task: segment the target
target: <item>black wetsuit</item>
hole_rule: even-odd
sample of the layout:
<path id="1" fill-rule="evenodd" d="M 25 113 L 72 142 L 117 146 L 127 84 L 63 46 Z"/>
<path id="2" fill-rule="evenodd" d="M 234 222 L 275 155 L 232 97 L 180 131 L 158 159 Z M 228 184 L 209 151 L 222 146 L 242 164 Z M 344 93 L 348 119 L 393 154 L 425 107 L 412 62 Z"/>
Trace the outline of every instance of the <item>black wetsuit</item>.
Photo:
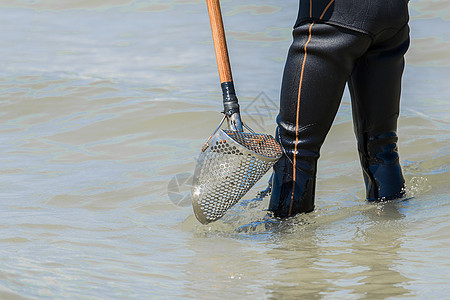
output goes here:
<path id="1" fill-rule="evenodd" d="M 354 127 L 368 200 L 381 200 L 401 197 L 404 192 L 404 181 L 399 163 L 397 148 L 397 122 L 401 89 L 401 79 L 404 67 L 404 57 L 409 45 L 408 9 L 406 0 L 300 0 L 299 15 L 293 31 L 294 40 L 289 50 L 283 77 L 280 101 L 280 110 L 277 120 L 277 138 L 287 153 L 275 164 L 272 182 L 272 193 L 269 210 L 279 217 L 286 217 L 302 212 L 308 212 L 314 210 L 314 202 L 316 169 L 321 147 L 337 112 L 346 83 L 348 84 L 352 100 Z"/>

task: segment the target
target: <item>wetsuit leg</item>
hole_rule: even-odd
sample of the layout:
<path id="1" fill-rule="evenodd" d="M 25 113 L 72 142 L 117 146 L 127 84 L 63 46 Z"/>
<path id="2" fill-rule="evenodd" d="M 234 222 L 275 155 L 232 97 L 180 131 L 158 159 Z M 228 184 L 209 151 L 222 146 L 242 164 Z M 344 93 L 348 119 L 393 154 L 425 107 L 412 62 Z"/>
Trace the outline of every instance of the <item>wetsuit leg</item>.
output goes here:
<path id="1" fill-rule="evenodd" d="M 409 29 L 407 25 L 395 34 L 386 33 L 376 38 L 365 55 L 358 59 L 349 79 L 349 87 L 352 99 L 352 104 L 355 134 L 358 142 L 358 149 L 366 187 L 366 196 L 368 200 L 386 200 L 401 197 L 404 189 L 404 181 L 399 163 L 397 148 L 397 120 L 399 113 L 399 105 L 401 89 L 401 80 L 404 67 L 404 55 L 409 45 Z"/>
<path id="2" fill-rule="evenodd" d="M 317 161 L 320 154 L 320 149 L 331 126 L 339 106 L 344 88 L 356 60 L 366 52 L 371 43 L 371 39 L 368 35 L 339 27 L 321 23 L 305 23 L 295 28 L 293 33 L 294 39 L 289 51 L 283 77 L 280 100 L 280 110 L 277 120 L 278 125 L 276 136 L 285 150 L 285 154 L 274 167 L 274 172 L 272 182 L 272 193 L 269 208 L 277 217 L 287 217 L 302 212 L 308 212 L 314 210 L 314 201 L 316 170 Z"/>

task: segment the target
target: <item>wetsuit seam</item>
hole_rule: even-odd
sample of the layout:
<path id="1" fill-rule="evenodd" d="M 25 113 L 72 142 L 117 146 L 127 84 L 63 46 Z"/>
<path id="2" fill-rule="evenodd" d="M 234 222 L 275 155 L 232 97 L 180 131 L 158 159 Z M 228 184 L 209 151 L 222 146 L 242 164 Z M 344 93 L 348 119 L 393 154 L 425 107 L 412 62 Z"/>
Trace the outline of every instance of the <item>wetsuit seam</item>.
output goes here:
<path id="1" fill-rule="evenodd" d="M 333 21 L 326 20 L 328 21 L 326 21 L 315 18 L 305 18 L 293 25 L 293 29 L 295 29 L 304 24 L 313 22 L 317 23 L 326 24 L 332 26 L 340 27 L 349 30 L 362 34 L 368 35 L 372 40 L 372 42 L 375 38 L 375 34 L 365 30 L 348 25 L 339 22 Z"/>
<path id="2" fill-rule="evenodd" d="M 293 175 L 293 179 L 291 199 L 290 203 L 289 208 L 288 216 L 291 216 L 292 212 L 295 189 L 296 171 L 296 156 L 298 140 L 299 118 L 300 114 L 300 110 L 301 88 L 302 88 L 304 72 L 306 63 L 307 53 L 307 47 L 310 42 L 312 38 L 312 28 L 316 22 L 312 22 L 309 28 L 309 34 L 308 39 L 304 47 L 304 55 L 300 77 L 298 95 L 297 103 L 296 120 L 296 140 L 294 146 Z M 322 14 L 320 16 L 319 20 L 321 20 L 332 4 L 336 0 L 331 0 L 328 4 L 323 10 Z M 310 1 L 310 7 L 312 7 L 312 1 Z"/>
<path id="3" fill-rule="evenodd" d="M 401 26 L 389 40 L 396 37 L 397 34 L 399 33 L 407 27 L 409 26 L 407 21 L 405 24 Z M 398 29 L 394 27 L 388 27 L 390 28 L 386 28 L 382 30 L 378 33 L 377 32 L 377 36 L 378 36 L 382 33 L 389 30 Z"/>
<path id="4" fill-rule="evenodd" d="M 312 28 L 315 23 L 313 21 L 309 27 L 309 32 L 308 39 L 304 47 L 304 55 L 300 74 L 298 94 L 297 100 L 296 121 L 296 140 L 294 145 L 293 168 L 293 179 L 291 199 L 290 203 L 288 216 L 290 216 L 292 212 L 294 193 L 295 195 L 296 165 L 296 156 L 298 140 L 299 119 L 300 111 L 301 89 L 302 89 L 304 72 L 306 64 L 307 52 L 307 47 L 311 40 L 312 36 Z"/>
<path id="5" fill-rule="evenodd" d="M 309 15 L 311 19 L 312 17 L 312 0 L 310 0 L 310 8 Z"/>

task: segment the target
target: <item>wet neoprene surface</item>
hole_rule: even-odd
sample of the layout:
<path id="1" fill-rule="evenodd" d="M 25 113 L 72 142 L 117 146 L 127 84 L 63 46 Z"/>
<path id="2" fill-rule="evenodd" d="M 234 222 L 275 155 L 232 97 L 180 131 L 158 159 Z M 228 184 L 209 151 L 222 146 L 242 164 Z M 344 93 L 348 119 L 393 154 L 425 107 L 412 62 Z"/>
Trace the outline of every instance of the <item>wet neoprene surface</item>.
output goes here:
<path id="1" fill-rule="evenodd" d="M 321 21 L 326 23 L 338 25 L 366 33 L 375 36 L 386 30 L 394 30 L 402 27 L 408 20 L 408 0 L 373 0 L 369 1 L 353 0 L 300 0 L 298 19 L 296 22 L 296 27 L 301 24 L 312 20 L 317 22 L 325 9 L 330 4 Z"/>
<path id="2" fill-rule="evenodd" d="M 280 100 L 280 111 L 277 119 L 278 129 L 277 136 L 286 151 L 288 158 L 282 159 L 275 166 L 270 210 L 281 216 L 289 216 L 299 212 L 311 211 L 314 207 L 316 167 L 321 147 L 337 113 L 345 86 L 348 81 L 352 102 L 354 125 L 367 193 L 367 200 L 378 200 L 397 197 L 401 195 L 404 183 L 397 151 L 397 122 L 401 89 L 401 81 L 404 65 L 404 57 L 409 45 L 408 12 L 405 0 L 390 1 L 315 1 L 311 11 L 313 18 L 309 18 L 310 10 L 309 1 L 301 1 L 298 25 L 293 32 L 294 40 L 290 48 L 284 72 Z M 341 22 L 345 27 L 335 25 Z"/>

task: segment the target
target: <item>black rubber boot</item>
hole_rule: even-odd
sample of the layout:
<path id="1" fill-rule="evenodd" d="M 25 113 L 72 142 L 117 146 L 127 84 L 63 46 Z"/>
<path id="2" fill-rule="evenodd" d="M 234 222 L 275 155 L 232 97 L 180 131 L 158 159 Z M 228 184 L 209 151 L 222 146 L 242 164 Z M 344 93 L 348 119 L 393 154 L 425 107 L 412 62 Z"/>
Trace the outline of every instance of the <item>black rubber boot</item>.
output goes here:
<path id="1" fill-rule="evenodd" d="M 297 214 L 310 212 L 314 210 L 314 205 L 317 161 L 319 157 L 319 151 L 322 141 L 315 139 L 312 135 L 317 132 L 312 128 L 306 128 L 303 130 L 302 139 L 296 139 L 295 133 L 291 131 L 292 127 L 280 121 L 280 117 L 278 117 L 279 126 L 277 130 L 276 138 L 282 146 L 284 151 L 283 157 L 275 164 L 272 179 L 272 190 L 269 208 L 273 213 L 275 217 L 284 218 L 292 216 Z M 297 141 L 297 147 L 294 146 Z M 295 171 L 293 165 L 296 165 Z"/>
<path id="2" fill-rule="evenodd" d="M 272 179 L 272 192 L 269 206 L 269 210 L 273 213 L 275 217 L 284 218 L 303 212 L 310 212 L 314 210 L 315 177 L 303 172 L 297 172 L 297 178 L 295 182 L 293 181 L 292 174 L 292 163 L 285 157 L 283 157 L 274 168 L 274 171 Z"/>
<path id="3" fill-rule="evenodd" d="M 399 162 L 399 158 L 396 144 L 397 140 L 397 136 L 395 132 L 388 133 L 376 136 L 370 136 L 366 134 L 358 137 L 358 148 L 366 189 L 366 198 L 370 201 L 379 201 L 390 200 L 403 197 L 405 190 L 405 183 Z"/>

